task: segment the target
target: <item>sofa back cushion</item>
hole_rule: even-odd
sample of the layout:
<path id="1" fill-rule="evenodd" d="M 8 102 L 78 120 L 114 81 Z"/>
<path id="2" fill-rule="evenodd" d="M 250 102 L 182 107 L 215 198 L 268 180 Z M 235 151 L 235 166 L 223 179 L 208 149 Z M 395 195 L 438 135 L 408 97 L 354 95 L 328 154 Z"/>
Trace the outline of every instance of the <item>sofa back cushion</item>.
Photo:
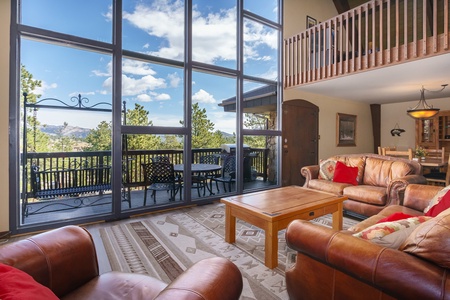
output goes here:
<path id="1" fill-rule="evenodd" d="M 365 167 L 363 180 L 363 184 L 368 185 L 380 186 L 387 187 L 392 180 L 412 174 L 414 174 L 414 168 L 410 165 L 403 161 L 399 161 L 385 160 L 377 158 L 371 157 L 367 157 Z"/>
<path id="2" fill-rule="evenodd" d="M 365 163 L 366 159 L 365 156 L 348 156 L 344 155 L 342 156 L 334 156 L 330 158 L 330 160 L 339 161 L 350 167 L 357 167 L 358 169 L 358 174 L 356 179 L 358 184 L 360 184 L 363 182 L 363 178 L 365 169 Z"/>
<path id="3" fill-rule="evenodd" d="M 318 178 L 321 179 L 332 181 L 334 177 L 334 175 L 336 164 L 336 160 L 328 159 L 326 160 L 321 160 L 319 166 L 319 173 Z"/>
<path id="4" fill-rule="evenodd" d="M 432 262 L 444 268 L 450 269 L 450 208 L 417 227 L 400 247 L 399 249 Z"/>

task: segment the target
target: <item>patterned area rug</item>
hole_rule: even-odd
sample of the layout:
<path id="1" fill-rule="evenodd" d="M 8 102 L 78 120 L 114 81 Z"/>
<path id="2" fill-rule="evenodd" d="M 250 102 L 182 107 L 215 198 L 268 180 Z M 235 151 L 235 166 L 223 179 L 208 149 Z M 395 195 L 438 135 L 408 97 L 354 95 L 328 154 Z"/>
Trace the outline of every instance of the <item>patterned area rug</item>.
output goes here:
<path id="1" fill-rule="evenodd" d="M 229 244 L 224 241 L 224 224 L 225 214 L 224 205 L 219 203 L 156 214 L 100 229 L 100 234 L 110 262 L 112 270 L 147 274 L 169 283 L 186 269 L 199 260 L 209 257 L 220 256 L 228 258 L 240 268 L 244 282 L 244 289 L 240 299 L 288 299 L 283 272 L 295 261 L 295 252 L 287 247 L 284 236 L 285 230 L 279 232 L 279 266 L 272 270 L 264 266 L 264 231 L 243 221 L 237 220 L 236 244 Z M 331 227 L 332 219 L 330 214 L 312 221 Z M 344 218 L 344 228 L 348 228 L 358 222 L 348 218 Z"/>

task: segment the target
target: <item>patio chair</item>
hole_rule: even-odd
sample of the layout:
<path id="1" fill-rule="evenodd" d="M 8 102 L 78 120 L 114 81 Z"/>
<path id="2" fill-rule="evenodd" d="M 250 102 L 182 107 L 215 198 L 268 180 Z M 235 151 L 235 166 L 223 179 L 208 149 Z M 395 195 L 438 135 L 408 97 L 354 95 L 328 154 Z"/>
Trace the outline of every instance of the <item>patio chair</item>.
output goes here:
<path id="1" fill-rule="evenodd" d="M 214 173 L 199 173 L 195 176 L 192 177 L 193 188 L 194 187 L 196 187 L 198 192 L 198 196 L 200 197 L 200 190 L 203 189 L 203 197 L 206 194 L 207 180 L 220 175 L 216 172 L 212 172 Z M 200 164 L 213 164 L 218 165 L 220 156 L 216 155 L 202 155 L 199 160 Z M 210 180 L 210 186 L 209 190 L 211 193 L 212 187 L 211 181 Z"/>
<path id="2" fill-rule="evenodd" d="M 182 182 L 181 178 L 176 176 L 174 171 L 173 164 L 165 162 L 153 162 L 151 163 L 146 163 L 142 164 L 144 179 L 145 188 L 144 195 L 144 206 L 146 205 L 147 195 L 147 191 L 151 189 L 154 202 L 156 204 L 156 191 L 165 191 L 170 192 L 170 201 L 174 201 L 177 193 L 180 192 L 180 200 L 182 200 Z"/>
<path id="3" fill-rule="evenodd" d="M 167 156 L 154 156 L 156 157 L 152 157 L 151 160 L 153 162 L 162 162 L 171 163 L 170 160 L 171 159 Z"/>
<path id="4" fill-rule="evenodd" d="M 220 176 L 216 177 L 211 177 L 210 180 L 215 181 L 218 192 L 220 192 L 219 187 L 219 182 L 222 182 L 225 193 L 227 192 L 226 185 L 228 185 L 230 192 L 232 189 L 232 183 L 236 182 L 235 176 L 236 178 L 236 156 L 232 155 L 227 155 L 224 159 L 223 165 L 221 171 Z"/>

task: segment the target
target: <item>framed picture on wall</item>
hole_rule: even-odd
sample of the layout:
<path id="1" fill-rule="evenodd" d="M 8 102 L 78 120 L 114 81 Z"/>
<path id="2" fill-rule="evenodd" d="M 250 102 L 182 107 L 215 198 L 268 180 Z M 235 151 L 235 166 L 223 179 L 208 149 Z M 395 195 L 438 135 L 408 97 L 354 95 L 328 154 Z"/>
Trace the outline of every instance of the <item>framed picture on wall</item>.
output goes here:
<path id="1" fill-rule="evenodd" d="M 317 20 L 309 16 L 307 16 L 307 24 L 306 28 L 310 28 L 316 25 L 317 25 Z"/>
<path id="2" fill-rule="evenodd" d="M 341 113 L 337 113 L 337 147 L 344 146 L 356 146 L 356 115 L 345 114 Z"/>

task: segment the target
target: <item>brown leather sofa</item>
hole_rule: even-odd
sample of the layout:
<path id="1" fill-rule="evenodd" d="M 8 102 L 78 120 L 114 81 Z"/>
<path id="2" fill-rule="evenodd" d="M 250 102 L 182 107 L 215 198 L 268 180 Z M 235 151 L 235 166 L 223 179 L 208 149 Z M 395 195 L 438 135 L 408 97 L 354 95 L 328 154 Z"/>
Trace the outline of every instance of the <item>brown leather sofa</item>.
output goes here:
<path id="1" fill-rule="evenodd" d="M 422 215 L 422 211 L 433 197 L 442 188 L 435 186 L 429 186 L 412 184 L 406 188 L 403 206 L 399 205 L 392 205 L 382 210 L 379 214 L 367 219 L 355 226 L 349 231 L 335 231 L 326 227 L 299 220 L 294 221 L 287 227 L 286 238 L 288 246 L 298 251 L 296 264 L 286 272 L 286 280 L 287 290 L 291 299 L 450 299 L 450 288 L 449 269 L 436 260 L 428 259 L 399 250 L 384 247 L 350 235 L 372 225 L 382 218 L 396 212 L 414 215 Z M 428 250 L 422 249 L 424 255 L 439 252 L 448 263 L 450 240 L 445 232 L 445 238 L 434 240 L 429 246 Z M 448 231 L 450 226 L 450 209 L 446 209 L 447 216 L 443 219 L 445 223 L 438 227 L 437 237 L 442 236 L 442 231 Z"/>
<path id="2" fill-rule="evenodd" d="M 224 258 L 210 258 L 198 262 L 183 273 L 169 285 L 149 276 L 134 273 L 108 272 L 100 275 L 95 247 L 91 235 L 83 228 L 76 226 L 68 226 L 37 235 L 30 238 L 10 243 L 0 247 L 0 262 L 17 268 L 29 274 L 39 283 L 50 288 L 57 297 L 63 299 L 109 299 L 216 299 L 239 299 L 243 287 L 242 276 L 238 268 L 231 262 Z"/>
<path id="3" fill-rule="evenodd" d="M 406 186 L 411 183 L 422 184 L 426 184 L 426 178 L 422 176 L 422 167 L 418 162 L 404 159 L 374 154 L 351 154 L 347 155 L 339 155 L 331 157 L 324 161 L 340 161 L 349 166 L 358 167 L 358 185 L 355 186 L 347 183 L 340 183 L 327 179 L 319 178 L 320 165 L 306 166 L 301 169 L 301 173 L 305 178 L 304 187 L 329 192 L 334 194 L 347 196 L 348 200 L 344 201 L 344 211 L 353 213 L 364 216 L 371 216 L 377 214 L 384 208 L 390 205 L 399 204 Z"/>

